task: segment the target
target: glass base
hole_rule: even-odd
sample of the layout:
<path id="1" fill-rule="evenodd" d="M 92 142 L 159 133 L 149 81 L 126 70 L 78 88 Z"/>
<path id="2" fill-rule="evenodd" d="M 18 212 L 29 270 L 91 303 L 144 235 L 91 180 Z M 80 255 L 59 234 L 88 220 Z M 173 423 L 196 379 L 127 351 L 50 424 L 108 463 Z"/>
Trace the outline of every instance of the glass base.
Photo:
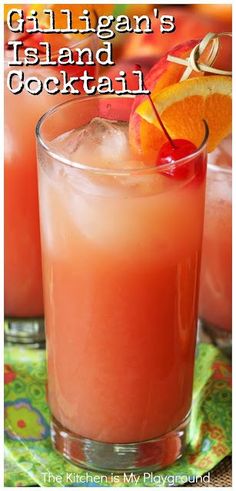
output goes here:
<path id="1" fill-rule="evenodd" d="M 104 443 L 82 437 L 66 429 L 53 417 L 51 424 L 51 437 L 54 448 L 62 455 L 71 462 L 81 467 L 92 470 L 99 471 L 117 472 L 119 473 L 127 471 L 138 472 L 142 472 L 146 470 L 159 470 L 173 463 L 181 457 L 186 446 L 187 433 L 190 417 L 189 413 L 184 421 L 174 430 L 157 438 L 140 442 L 130 443 Z"/>
<path id="2" fill-rule="evenodd" d="M 217 327 L 208 323 L 203 319 L 201 319 L 199 323 L 200 325 L 200 330 L 202 330 L 203 336 L 201 334 L 201 337 L 206 336 L 207 340 L 211 342 L 220 348 L 227 356 L 231 356 L 232 352 L 232 333 L 223 329 Z"/>
<path id="3" fill-rule="evenodd" d="M 44 321 L 42 318 L 36 319 L 13 319 L 6 319 L 4 325 L 4 333 L 5 343 L 10 345 L 16 344 L 23 345 L 30 348 L 45 348 L 45 340 Z"/>

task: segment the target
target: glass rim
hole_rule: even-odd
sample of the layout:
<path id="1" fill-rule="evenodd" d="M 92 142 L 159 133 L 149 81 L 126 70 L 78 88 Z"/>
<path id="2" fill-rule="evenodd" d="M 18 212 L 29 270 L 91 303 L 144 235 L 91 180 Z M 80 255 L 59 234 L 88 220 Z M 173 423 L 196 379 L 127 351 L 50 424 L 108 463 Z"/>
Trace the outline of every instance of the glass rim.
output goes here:
<path id="1" fill-rule="evenodd" d="M 131 169 L 129 168 L 120 168 L 116 169 L 91 166 L 77 161 L 72 161 L 50 147 L 50 143 L 48 144 L 42 136 L 41 131 L 42 126 L 48 119 L 50 117 L 65 106 L 77 103 L 81 103 L 89 100 L 107 99 L 111 100 L 118 99 L 130 99 L 134 100 L 136 96 L 126 95 L 121 96 L 108 94 L 109 95 L 100 95 L 89 96 L 87 95 L 58 104 L 50 109 L 40 117 L 35 128 L 35 132 L 37 141 L 47 153 L 51 157 L 63 164 L 77 169 L 82 171 L 91 172 L 98 174 L 114 176 L 129 175 L 143 175 L 166 171 L 173 166 L 173 161 L 169 163 L 158 165 L 154 164 L 150 166 L 146 165 L 145 168 L 137 167 Z M 200 155 L 207 143 L 209 135 L 209 129 L 206 121 L 203 119 L 202 121 L 205 129 L 205 133 L 202 141 L 198 148 L 194 152 L 187 156 L 174 161 L 175 164 L 181 165 L 187 163 Z"/>

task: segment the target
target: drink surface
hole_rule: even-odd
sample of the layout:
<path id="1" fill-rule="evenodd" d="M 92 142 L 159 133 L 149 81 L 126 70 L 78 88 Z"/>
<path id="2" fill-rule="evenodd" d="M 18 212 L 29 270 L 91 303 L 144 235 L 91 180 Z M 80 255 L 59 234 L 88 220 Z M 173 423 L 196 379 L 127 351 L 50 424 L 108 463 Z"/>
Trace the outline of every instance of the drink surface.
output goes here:
<path id="1" fill-rule="evenodd" d="M 207 324 L 229 331 L 232 329 L 232 174 L 231 170 L 232 164 L 232 141 L 230 136 L 209 156 L 208 161 L 210 165 L 208 166 L 206 196 L 206 205 L 204 231 L 203 250 L 201 274 L 200 303 L 200 315 Z"/>
<path id="2" fill-rule="evenodd" d="M 189 412 L 191 403 L 198 293 L 198 282 L 204 199 L 204 178 L 201 167 L 194 157 L 188 165 L 193 171 L 181 181 L 155 169 L 150 173 L 142 162 L 131 157 L 127 139 L 127 128 L 124 124 L 110 123 L 96 119 L 88 126 L 60 136 L 49 146 L 71 161 L 72 165 L 61 163 L 40 149 L 40 208 L 42 239 L 46 326 L 48 354 L 48 396 L 52 413 L 65 428 L 83 436 L 105 442 L 134 442 L 156 437 L 176 428 Z M 78 162 L 89 166 L 83 170 L 78 168 Z M 103 172 L 90 170 L 90 164 Z"/>

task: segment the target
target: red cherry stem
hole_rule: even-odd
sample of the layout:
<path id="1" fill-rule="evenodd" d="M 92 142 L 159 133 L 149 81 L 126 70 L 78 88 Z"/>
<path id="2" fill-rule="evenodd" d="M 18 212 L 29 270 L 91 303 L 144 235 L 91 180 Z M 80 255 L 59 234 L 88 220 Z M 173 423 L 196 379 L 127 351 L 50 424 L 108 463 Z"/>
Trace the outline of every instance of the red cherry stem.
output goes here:
<path id="1" fill-rule="evenodd" d="M 163 123 L 155 105 L 153 101 L 150 92 L 147 96 L 150 102 L 156 117 L 165 135 L 173 148 L 177 148 L 173 140 L 169 134 Z M 144 81 L 143 80 L 143 85 L 145 90 L 148 90 L 146 86 Z M 137 69 L 141 70 L 141 66 L 140 65 L 136 65 Z"/>

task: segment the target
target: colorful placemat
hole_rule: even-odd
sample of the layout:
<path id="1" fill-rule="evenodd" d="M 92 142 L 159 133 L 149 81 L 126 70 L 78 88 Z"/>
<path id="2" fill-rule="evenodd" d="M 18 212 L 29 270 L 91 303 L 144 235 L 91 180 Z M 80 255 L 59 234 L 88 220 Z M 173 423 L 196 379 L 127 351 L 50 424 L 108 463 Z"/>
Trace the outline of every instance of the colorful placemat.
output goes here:
<path id="1" fill-rule="evenodd" d="M 232 456 L 227 456 L 211 471 L 210 480 L 210 484 L 208 484 L 212 487 L 222 487 L 220 488 L 228 487 L 232 487 Z M 188 484 L 189 487 L 205 487 L 206 485 L 203 480 L 203 482 L 198 482 L 195 484 Z"/>
<path id="2" fill-rule="evenodd" d="M 229 361 L 216 347 L 201 342 L 197 347 L 194 383 L 193 406 L 189 436 L 189 444 L 185 455 L 170 467 L 155 473 L 150 473 L 150 478 L 140 475 L 133 479 L 128 474 L 117 476 L 90 472 L 69 463 L 53 450 L 50 441 L 50 415 L 46 400 L 45 387 L 46 378 L 45 355 L 44 350 L 32 350 L 16 347 L 6 347 L 5 353 L 5 486 L 31 486 L 38 485 L 47 487 L 80 486 L 145 486 L 166 487 L 176 485 L 183 485 L 187 480 L 192 483 L 205 474 L 206 486 L 210 478 L 209 472 L 226 456 L 231 453 L 231 366 Z"/>

